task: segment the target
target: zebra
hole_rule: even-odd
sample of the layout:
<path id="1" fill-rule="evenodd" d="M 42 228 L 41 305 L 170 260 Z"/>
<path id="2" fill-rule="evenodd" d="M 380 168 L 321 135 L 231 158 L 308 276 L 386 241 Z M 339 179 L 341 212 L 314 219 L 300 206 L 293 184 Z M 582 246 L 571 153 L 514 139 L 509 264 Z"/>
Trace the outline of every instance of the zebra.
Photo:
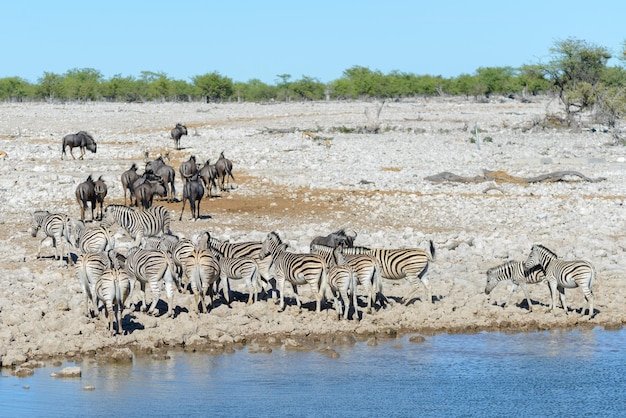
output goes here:
<path id="1" fill-rule="evenodd" d="M 275 232 L 271 232 L 264 240 L 260 256 L 261 260 L 271 256 L 270 271 L 273 271 L 278 289 L 280 294 L 280 306 L 279 310 L 283 311 L 285 307 L 284 296 L 284 290 L 285 282 L 289 281 L 293 288 L 298 309 L 301 310 L 301 303 L 297 291 L 297 285 L 309 284 L 316 299 L 316 312 L 320 313 L 322 301 L 324 297 L 328 283 L 327 268 L 325 261 L 322 257 L 314 254 L 300 254 L 287 251 L 286 246 Z"/>
<path id="2" fill-rule="evenodd" d="M 176 245 L 180 239 L 177 235 L 173 234 L 167 234 L 167 233 L 160 236 L 145 237 L 143 238 L 141 248 L 148 250 L 162 250 L 166 252 L 171 255 Z"/>
<path id="3" fill-rule="evenodd" d="M 69 249 L 71 240 L 71 223 L 70 219 L 67 215 L 55 213 L 51 213 L 47 211 L 33 211 L 30 231 L 33 238 L 37 236 L 38 231 L 41 229 L 44 233 L 44 237 L 39 244 L 36 258 L 39 259 L 41 254 L 41 248 L 44 241 L 50 236 L 54 250 L 55 260 L 60 260 L 57 245 L 62 239 L 65 242 L 60 244 L 65 246 L 67 259 L 69 264 L 73 264 L 73 259 L 71 258 Z"/>
<path id="4" fill-rule="evenodd" d="M 126 230 L 134 241 L 134 246 L 140 246 L 143 237 L 156 236 L 166 233 L 171 235 L 170 224 L 170 215 L 168 210 L 162 206 L 154 206 L 147 209 L 139 210 L 122 205 L 116 204 L 111 204 L 106 207 L 103 219 L 100 224 L 106 228 L 110 228 L 115 222 Z"/>
<path id="5" fill-rule="evenodd" d="M 204 248 L 213 248 L 222 254 L 226 257 L 236 258 L 243 257 L 259 258 L 263 244 L 261 241 L 251 241 L 231 243 L 226 241 L 222 241 L 212 237 L 208 231 L 206 231 L 199 237 L 199 245 Z"/>
<path id="6" fill-rule="evenodd" d="M 254 259 L 249 257 L 244 257 L 232 258 L 221 255 L 218 260 L 219 264 L 219 273 L 220 281 L 223 282 L 225 299 L 230 305 L 230 280 L 243 280 L 245 284 L 246 288 L 250 290 L 247 306 L 258 300 L 258 293 L 262 288 L 260 280 L 259 267 Z"/>
<path id="7" fill-rule="evenodd" d="M 404 306 L 408 305 L 418 292 L 418 283 L 421 282 L 426 287 L 427 293 L 427 301 L 433 304 L 431 286 L 428 279 L 428 272 L 429 264 L 435 260 L 435 248 L 432 240 L 429 241 L 429 252 L 417 248 L 401 249 L 371 249 L 364 247 L 351 247 L 343 249 L 343 255 L 369 254 L 376 258 L 382 267 L 381 273 L 381 277 L 391 280 L 398 280 L 407 278 L 412 288 L 408 296 L 404 297 Z"/>
<path id="8" fill-rule="evenodd" d="M 142 292 L 143 309 L 147 311 L 148 314 L 152 314 L 160 297 L 160 291 L 161 283 L 164 282 L 168 304 L 167 317 L 173 316 L 173 304 L 174 288 L 175 284 L 174 275 L 175 268 L 171 259 L 165 252 L 157 250 L 145 250 L 138 247 L 131 247 L 128 252 L 126 262 L 126 268 L 131 279 L 139 281 Z M 149 283 L 152 293 L 152 300 L 150 306 L 146 306 L 145 295 L 145 285 Z M 134 287 L 134 281 L 131 285 L 131 294 Z"/>
<path id="9" fill-rule="evenodd" d="M 91 226 L 87 227 L 83 221 L 78 220 L 74 222 L 74 246 L 78 249 L 80 253 L 94 253 L 102 251 L 108 251 L 114 249 L 115 245 L 114 239 L 111 235 L 107 228 L 100 226 Z"/>
<path id="10" fill-rule="evenodd" d="M 190 257 L 192 257 L 193 253 L 196 249 L 196 245 L 189 239 L 183 238 L 178 240 L 176 244 L 172 248 L 170 254 L 176 270 L 175 271 L 177 287 L 179 291 L 186 291 L 190 278 L 187 274 L 187 263 L 190 262 Z"/>
<path id="11" fill-rule="evenodd" d="M 568 311 L 565 299 L 565 288 L 570 288 L 581 287 L 583 294 L 588 305 L 589 319 L 593 318 L 594 310 L 593 306 L 594 304 L 592 285 L 596 274 L 595 269 L 589 261 L 583 260 L 579 260 L 569 261 L 559 260 L 556 254 L 547 248 L 541 245 L 533 245 L 529 255 L 524 264 L 525 269 L 529 269 L 537 265 L 542 266 L 545 272 L 547 280 L 550 286 L 551 298 L 551 306 L 550 308 L 553 312 L 555 307 L 556 291 L 558 290 L 561 303 L 566 315 Z M 585 315 L 585 309 L 583 306 L 581 315 Z"/>
<path id="12" fill-rule="evenodd" d="M 365 254 L 346 255 L 342 248 L 342 255 L 348 265 L 350 265 L 356 274 L 357 281 L 363 288 L 367 297 L 367 312 L 371 314 L 372 304 L 376 302 L 378 293 L 382 293 L 382 285 L 381 272 L 382 268 L 379 261 L 373 256 Z M 313 243 L 311 246 L 311 252 L 323 256 L 328 265 L 332 261 L 333 247 Z"/>
<path id="13" fill-rule="evenodd" d="M 331 255 L 331 260 L 328 271 L 328 283 L 334 300 L 333 304 L 340 318 L 343 310 L 343 318 L 348 320 L 348 313 L 350 309 L 350 304 L 352 304 L 354 309 L 353 319 L 359 320 L 358 305 L 356 294 L 357 278 L 354 269 L 346 261 L 342 254 L 342 246 L 336 246 Z M 337 294 L 340 294 L 344 305 L 343 309 L 341 303 L 338 298 Z M 348 294 L 351 294 L 352 300 L 349 299 Z"/>
<path id="14" fill-rule="evenodd" d="M 99 315 L 99 310 L 97 306 L 97 301 L 95 289 L 96 283 L 105 271 L 111 267 L 111 262 L 107 252 L 99 252 L 95 253 L 84 253 L 79 255 L 75 267 L 76 275 L 82 287 L 85 297 L 85 314 L 88 318 L 93 316 L 92 311 Z M 90 310 L 89 305 L 93 306 L 93 311 Z"/>
<path id="15" fill-rule="evenodd" d="M 528 304 L 528 310 L 532 313 L 532 306 L 530 296 L 525 284 L 534 284 L 546 281 L 545 272 L 541 266 L 535 266 L 528 270 L 524 268 L 523 262 L 515 261 L 512 260 L 487 270 L 487 280 L 485 289 L 485 293 L 489 295 L 499 282 L 508 280 L 512 281 L 513 286 L 509 295 L 502 306 L 505 307 L 519 286 L 523 291 Z"/>
<path id="16" fill-rule="evenodd" d="M 105 270 L 96 283 L 95 288 L 96 298 L 104 303 L 108 321 L 108 328 L 112 336 L 123 330 L 121 322 L 123 316 L 123 312 L 126 302 L 130 295 L 131 289 L 131 283 L 129 275 L 125 269 L 117 268 L 112 268 Z M 114 318 L 117 325 L 117 330 L 114 326 Z"/>
<path id="17" fill-rule="evenodd" d="M 213 308 L 214 300 L 213 286 L 218 282 L 220 275 L 220 265 L 215 255 L 210 250 L 204 249 L 194 249 L 189 257 L 185 261 L 184 266 L 185 274 L 189 279 L 195 302 L 194 306 L 197 314 L 206 309 L 208 313 L 208 308 L 205 303 L 205 296 L 208 290 L 210 301 L 210 307 Z"/>

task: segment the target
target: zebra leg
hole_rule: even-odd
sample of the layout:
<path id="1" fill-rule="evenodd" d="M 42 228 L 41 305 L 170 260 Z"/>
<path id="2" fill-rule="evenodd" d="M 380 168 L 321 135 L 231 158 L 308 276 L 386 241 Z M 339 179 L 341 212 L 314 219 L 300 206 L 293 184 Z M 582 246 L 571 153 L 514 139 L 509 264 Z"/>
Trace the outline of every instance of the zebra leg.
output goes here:
<path id="1" fill-rule="evenodd" d="M 520 283 L 520 285 L 525 295 L 527 301 L 528 307 L 529 312 L 532 312 L 532 306 L 530 296 L 527 287 L 524 283 Z"/>
<path id="2" fill-rule="evenodd" d="M 175 283 L 171 274 L 168 269 L 168 272 L 166 272 L 165 281 L 165 290 L 168 301 L 168 305 L 167 316 L 172 318 L 174 309 L 174 291 Z"/>
<path id="3" fill-rule="evenodd" d="M 352 294 L 352 303 L 354 308 L 353 319 L 354 320 L 358 321 L 360 320 L 358 312 L 358 301 L 357 296 L 356 289 L 353 289 Z"/>
<path id="4" fill-rule="evenodd" d="M 564 310 L 566 315 L 568 314 L 568 308 L 565 299 L 565 289 L 561 286 L 557 286 L 557 287 L 559 294 L 560 301 Z"/>
<path id="5" fill-rule="evenodd" d="M 343 308 L 344 310 L 343 315 L 343 319 L 346 320 L 348 319 L 349 310 L 350 306 L 350 298 L 349 298 L 346 290 L 342 288 L 341 293 L 341 297 L 343 301 Z"/>
<path id="6" fill-rule="evenodd" d="M 548 275 L 547 278 L 548 283 L 551 296 L 551 303 L 549 311 L 550 311 L 554 312 L 556 301 L 557 285 L 556 280 L 552 275 Z"/>
<path id="7" fill-rule="evenodd" d="M 342 307 L 342 305 L 335 291 L 331 291 L 333 296 L 333 306 L 337 314 L 338 319 L 341 320 L 343 312 Z"/>

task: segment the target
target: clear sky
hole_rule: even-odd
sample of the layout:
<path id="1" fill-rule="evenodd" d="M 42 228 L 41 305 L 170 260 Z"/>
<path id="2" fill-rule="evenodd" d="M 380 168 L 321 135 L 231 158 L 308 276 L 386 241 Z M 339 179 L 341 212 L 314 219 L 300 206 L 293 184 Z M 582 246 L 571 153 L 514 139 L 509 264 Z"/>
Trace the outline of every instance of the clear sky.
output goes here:
<path id="1" fill-rule="evenodd" d="M 297 0 L 179 0 L 167 1 L 119 0 L 67 1 L 4 0 L 0 6 L 0 78 L 17 76 L 35 84 L 47 72 L 63 75 L 69 70 L 89 68 L 97 70 L 107 79 L 116 75 L 139 77 L 142 71 L 165 73 L 170 79 L 190 81 L 192 77 L 214 72 L 243 83 L 256 78 L 268 84 L 277 84 L 279 74 L 289 74 L 292 82 L 306 76 L 325 83 L 340 78 L 346 69 L 359 65 L 386 74 L 395 70 L 406 73 L 450 77 L 474 73 L 480 67 L 513 67 L 547 61 L 554 42 L 572 37 L 606 48 L 617 57 L 626 38 L 626 0 L 569 1 L 525 0 L 508 2 L 500 0 L 449 1 L 389 0 L 385 1 Z M 618 60 L 611 60 L 608 65 L 619 65 Z"/>

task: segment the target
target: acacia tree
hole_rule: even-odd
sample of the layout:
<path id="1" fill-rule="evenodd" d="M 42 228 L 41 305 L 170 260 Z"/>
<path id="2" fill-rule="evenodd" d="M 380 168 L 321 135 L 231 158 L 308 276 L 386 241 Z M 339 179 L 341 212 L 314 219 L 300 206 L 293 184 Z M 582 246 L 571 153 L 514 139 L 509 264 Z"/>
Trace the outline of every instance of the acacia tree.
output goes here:
<path id="1" fill-rule="evenodd" d="M 588 43 L 574 38 L 570 38 L 556 42 L 550 50 L 552 57 L 548 64 L 543 66 L 543 70 L 552 83 L 563 105 L 567 118 L 567 122 L 570 127 L 578 127 L 577 118 L 586 110 L 593 106 L 598 96 L 598 84 L 609 60 L 611 55 L 606 48 Z"/>
<path id="2" fill-rule="evenodd" d="M 221 75 L 217 72 L 213 72 L 208 74 L 193 77 L 192 80 L 195 86 L 200 90 L 202 95 L 206 98 L 206 102 L 226 100 L 233 95 L 233 83 L 231 79 Z"/>

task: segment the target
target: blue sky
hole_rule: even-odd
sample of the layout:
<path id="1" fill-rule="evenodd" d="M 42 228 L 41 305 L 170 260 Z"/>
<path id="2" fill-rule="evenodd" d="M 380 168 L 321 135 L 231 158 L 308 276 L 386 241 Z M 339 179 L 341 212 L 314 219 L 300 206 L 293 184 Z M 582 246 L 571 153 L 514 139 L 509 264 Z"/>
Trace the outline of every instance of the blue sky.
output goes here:
<path id="1" fill-rule="evenodd" d="M 216 72 L 235 81 L 246 82 L 254 78 L 275 85 L 279 74 L 290 74 L 292 82 L 306 76 L 327 82 L 340 78 L 346 69 L 360 65 L 386 74 L 392 71 L 453 77 L 463 74 L 473 74 L 478 67 L 518 66 L 547 61 L 550 47 L 557 41 L 572 37 L 606 48 L 617 57 L 626 38 L 626 1 L 570 1 L 530 0 L 514 2 L 494 1 L 389 1 L 267 0 L 263 1 L 211 0 L 145 1 L 131 0 L 85 1 L 11 0 L 0 4 L 0 44 L 3 56 L 0 62 L 0 78 L 17 76 L 35 84 L 46 72 L 63 74 L 72 69 L 93 68 L 107 78 L 117 75 L 139 77 L 142 71 L 162 72 L 172 79 L 190 81 L 193 76 Z M 621 64 L 616 60 L 610 60 L 609 65 Z"/>

